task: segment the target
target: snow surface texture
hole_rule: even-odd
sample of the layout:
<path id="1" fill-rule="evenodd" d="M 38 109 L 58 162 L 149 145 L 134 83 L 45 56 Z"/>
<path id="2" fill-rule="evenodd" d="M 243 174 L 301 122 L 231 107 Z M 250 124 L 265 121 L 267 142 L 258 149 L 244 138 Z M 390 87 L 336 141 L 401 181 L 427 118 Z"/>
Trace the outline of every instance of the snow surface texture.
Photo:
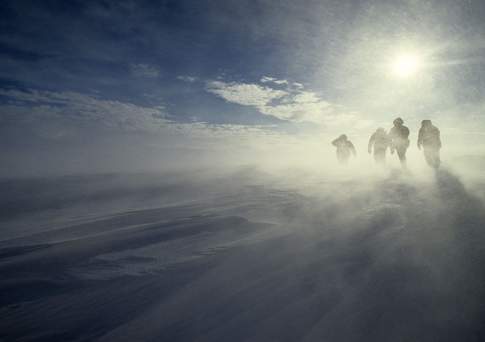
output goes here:
<path id="1" fill-rule="evenodd" d="M 472 194 L 452 172 L 444 170 L 422 179 L 396 172 L 365 180 L 345 177 L 325 181 L 325 177 L 294 175 L 276 178 L 249 168 L 227 176 L 188 178 L 176 175 L 113 175 L 2 181 L 0 255 L 0 341 L 9 341 L 302 341 L 485 341 L 485 211 L 478 192 Z"/>

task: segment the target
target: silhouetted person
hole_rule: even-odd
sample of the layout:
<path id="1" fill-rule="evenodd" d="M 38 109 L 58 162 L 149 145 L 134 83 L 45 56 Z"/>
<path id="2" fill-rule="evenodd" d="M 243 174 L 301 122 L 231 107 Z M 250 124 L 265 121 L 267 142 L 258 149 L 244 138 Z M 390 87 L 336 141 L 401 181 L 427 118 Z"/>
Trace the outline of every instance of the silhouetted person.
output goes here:
<path id="1" fill-rule="evenodd" d="M 440 165 L 440 149 L 441 147 L 440 132 L 438 128 L 432 124 L 431 120 L 423 120 L 422 125 L 419 131 L 417 145 L 419 150 L 423 147 L 425 159 L 428 165 L 434 168 L 438 168 Z"/>
<path id="2" fill-rule="evenodd" d="M 368 150 L 369 154 L 373 152 L 374 158 L 377 164 L 382 164 L 385 162 L 386 156 L 386 151 L 390 143 L 389 138 L 387 134 L 383 128 L 378 128 L 371 136 L 368 145 Z"/>
<path id="3" fill-rule="evenodd" d="M 400 161 L 403 168 L 406 168 L 406 152 L 408 148 L 410 143 L 409 138 L 409 131 L 408 127 L 404 126 L 402 118 L 396 118 L 393 122 L 394 126 L 391 129 L 389 133 L 390 145 L 391 155 L 396 151 Z"/>
<path id="4" fill-rule="evenodd" d="M 356 151 L 354 145 L 350 142 L 345 134 L 343 134 L 336 139 L 331 143 L 337 148 L 336 153 L 338 161 L 342 164 L 346 164 L 348 161 L 351 155 L 356 156 Z"/>

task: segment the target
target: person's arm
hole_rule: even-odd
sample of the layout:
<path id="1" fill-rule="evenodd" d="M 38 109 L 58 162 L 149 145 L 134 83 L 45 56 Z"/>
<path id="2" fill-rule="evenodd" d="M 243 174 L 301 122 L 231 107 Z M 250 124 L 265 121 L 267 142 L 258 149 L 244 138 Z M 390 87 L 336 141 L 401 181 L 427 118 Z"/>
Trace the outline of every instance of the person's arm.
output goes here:
<path id="1" fill-rule="evenodd" d="M 338 138 L 336 139 L 331 142 L 333 146 L 336 146 L 337 148 L 339 139 Z"/>
<path id="2" fill-rule="evenodd" d="M 418 134 L 418 138 L 417 145 L 418 149 L 421 149 L 422 144 L 423 140 L 423 130 L 421 127 Z"/>
<path id="3" fill-rule="evenodd" d="M 375 141 L 375 134 L 376 133 L 372 134 L 368 143 L 368 153 L 371 153 L 372 152 L 372 148 Z"/>
<path id="4" fill-rule="evenodd" d="M 440 131 L 437 127 L 436 129 L 437 133 L 437 137 L 438 147 L 441 148 L 442 146 L 441 140 L 440 137 Z"/>

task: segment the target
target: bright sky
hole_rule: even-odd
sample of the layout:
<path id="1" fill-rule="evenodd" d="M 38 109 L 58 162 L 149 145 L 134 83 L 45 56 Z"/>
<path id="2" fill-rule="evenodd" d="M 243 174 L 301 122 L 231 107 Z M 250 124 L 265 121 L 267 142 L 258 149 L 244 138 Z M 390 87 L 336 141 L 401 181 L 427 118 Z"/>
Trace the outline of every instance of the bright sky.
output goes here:
<path id="1" fill-rule="evenodd" d="M 395 116 L 402 116 L 414 135 L 421 119 L 432 119 L 451 143 L 475 147 L 484 145 L 485 27 L 485 5 L 484 1 L 421 0 L 245 1 L 236 0 L 214 1 L 195 0 L 157 1 L 13 1 L 6 0 L 0 3 L 0 150 L 3 161 L 12 164 L 12 174 L 19 167 L 38 167 L 46 157 L 54 165 L 70 162 L 70 171 L 101 161 L 122 169 L 124 159 L 147 164 L 139 155 L 144 153 L 164 164 L 218 150 L 231 155 L 231 145 L 247 150 L 271 145 L 286 146 L 306 142 L 327 144 L 329 138 L 346 132 L 351 138 L 365 140 L 379 125 L 389 129 Z"/>

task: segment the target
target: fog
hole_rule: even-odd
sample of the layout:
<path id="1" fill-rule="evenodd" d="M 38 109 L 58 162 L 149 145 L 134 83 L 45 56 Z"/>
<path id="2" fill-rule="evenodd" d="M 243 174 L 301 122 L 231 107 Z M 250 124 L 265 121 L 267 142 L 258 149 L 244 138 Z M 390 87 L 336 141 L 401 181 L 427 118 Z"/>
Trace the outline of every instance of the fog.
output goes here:
<path id="1" fill-rule="evenodd" d="M 481 198 L 485 198 L 485 182 L 477 177 L 468 176 L 446 161 L 440 170 L 425 169 L 410 161 L 408 173 L 392 166 L 380 168 L 353 163 L 342 168 L 332 158 L 323 166 L 266 169 L 252 165 L 230 169 L 204 169 L 167 173 L 140 173 L 33 178 L 2 181 L 2 231 L 0 250 L 2 331 L 8 340 L 36 338 L 42 340 L 62 339 L 115 341 L 124 340 L 211 341 L 244 340 L 313 341 L 320 340 L 371 341 L 406 340 L 474 341 L 483 339 L 484 262 L 485 212 Z"/>
<path id="2" fill-rule="evenodd" d="M 344 125 L 328 130 L 304 130 L 296 132 L 285 132 L 280 129 L 255 128 L 251 131 L 247 128 L 228 132 L 226 128 L 203 127 L 198 130 L 193 128 L 188 132 L 173 130 L 167 127 L 159 132 L 120 132 L 92 127 L 76 128 L 76 134 L 60 139 L 41 139 L 34 134 L 27 139 L 23 137 L 25 133 L 4 127 L 8 132 L 0 137 L 0 161 L 4 167 L 0 169 L 0 177 L 10 178 L 49 177 L 71 175 L 84 175 L 106 173 L 156 173 L 175 172 L 190 173 L 194 170 L 203 170 L 216 173 L 229 173 L 241 167 L 251 166 L 264 171 L 275 172 L 284 174 L 286 169 L 296 169 L 304 172 L 315 173 L 344 170 L 338 166 L 331 141 L 341 134 L 346 133 L 357 149 L 357 157 L 351 160 L 348 168 L 350 173 L 358 174 L 365 170 L 374 169 L 373 156 L 367 153 L 368 140 L 377 127 L 354 131 Z M 442 129 L 442 158 L 449 167 L 458 162 L 463 173 L 475 172 L 478 162 L 485 154 L 480 135 L 460 133 Z M 427 172 L 423 154 L 416 146 L 418 126 L 409 124 L 411 145 L 407 153 L 411 171 Z M 387 152 L 387 163 L 389 168 L 399 168 L 398 157 Z M 465 158 L 475 160 L 468 168 Z M 434 123 L 440 127 L 439 121 Z M 384 126 L 387 130 L 391 127 Z"/>
<path id="3" fill-rule="evenodd" d="M 0 188 L 0 294 L 1 331 L 6 340 L 195 341 L 384 341 L 395 340 L 444 341 L 475 341 L 484 339 L 483 320 L 485 243 L 485 179 L 482 172 L 485 162 L 479 135 L 442 129 L 441 168 L 430 169 L 416 145 L 417 123 L 410 120 L 411 143 L 407 153 L 407 169 L 402 168 L 396 154 L 387 153 L 386 165 L 376 165 L 366 146 L 375 127 L 355 130 L 344 126 L 286 132 L 280 129 L 201 126 L 154 132 L 121 132 L 93 127 L 78 129 L 63 139 L 31 137 L 25 141 L 13 130 L 3 137 Z M 346 166 L 339 164 L 331 140 L 346 132 L 358 151 Z"/>
<path id="4" fill-rule="evenodd" d="M 0 7 L 0 341 L 265 341 L 384 341 L 485 341 L 485 210 L 484 67 L 485 6 L 483 1 L 417 0 L 392 1 L 374 0 L 226 1 L 202 0 L 153 1 L 149 0 L 57 1 L 5 0 Z M 388 149 L 385 164 L 377 165 L 367 149 L 370 136 L 381 126 L 388 133 L 398 116 L 410 130 L 406 167 Z M 417 144 L 422 120 L 431 120 L 441 133 L 441 166 L 430 168 Z M 345 133 L 357 150 L 345 166 L 339 163 L 332 141 Z"/>

